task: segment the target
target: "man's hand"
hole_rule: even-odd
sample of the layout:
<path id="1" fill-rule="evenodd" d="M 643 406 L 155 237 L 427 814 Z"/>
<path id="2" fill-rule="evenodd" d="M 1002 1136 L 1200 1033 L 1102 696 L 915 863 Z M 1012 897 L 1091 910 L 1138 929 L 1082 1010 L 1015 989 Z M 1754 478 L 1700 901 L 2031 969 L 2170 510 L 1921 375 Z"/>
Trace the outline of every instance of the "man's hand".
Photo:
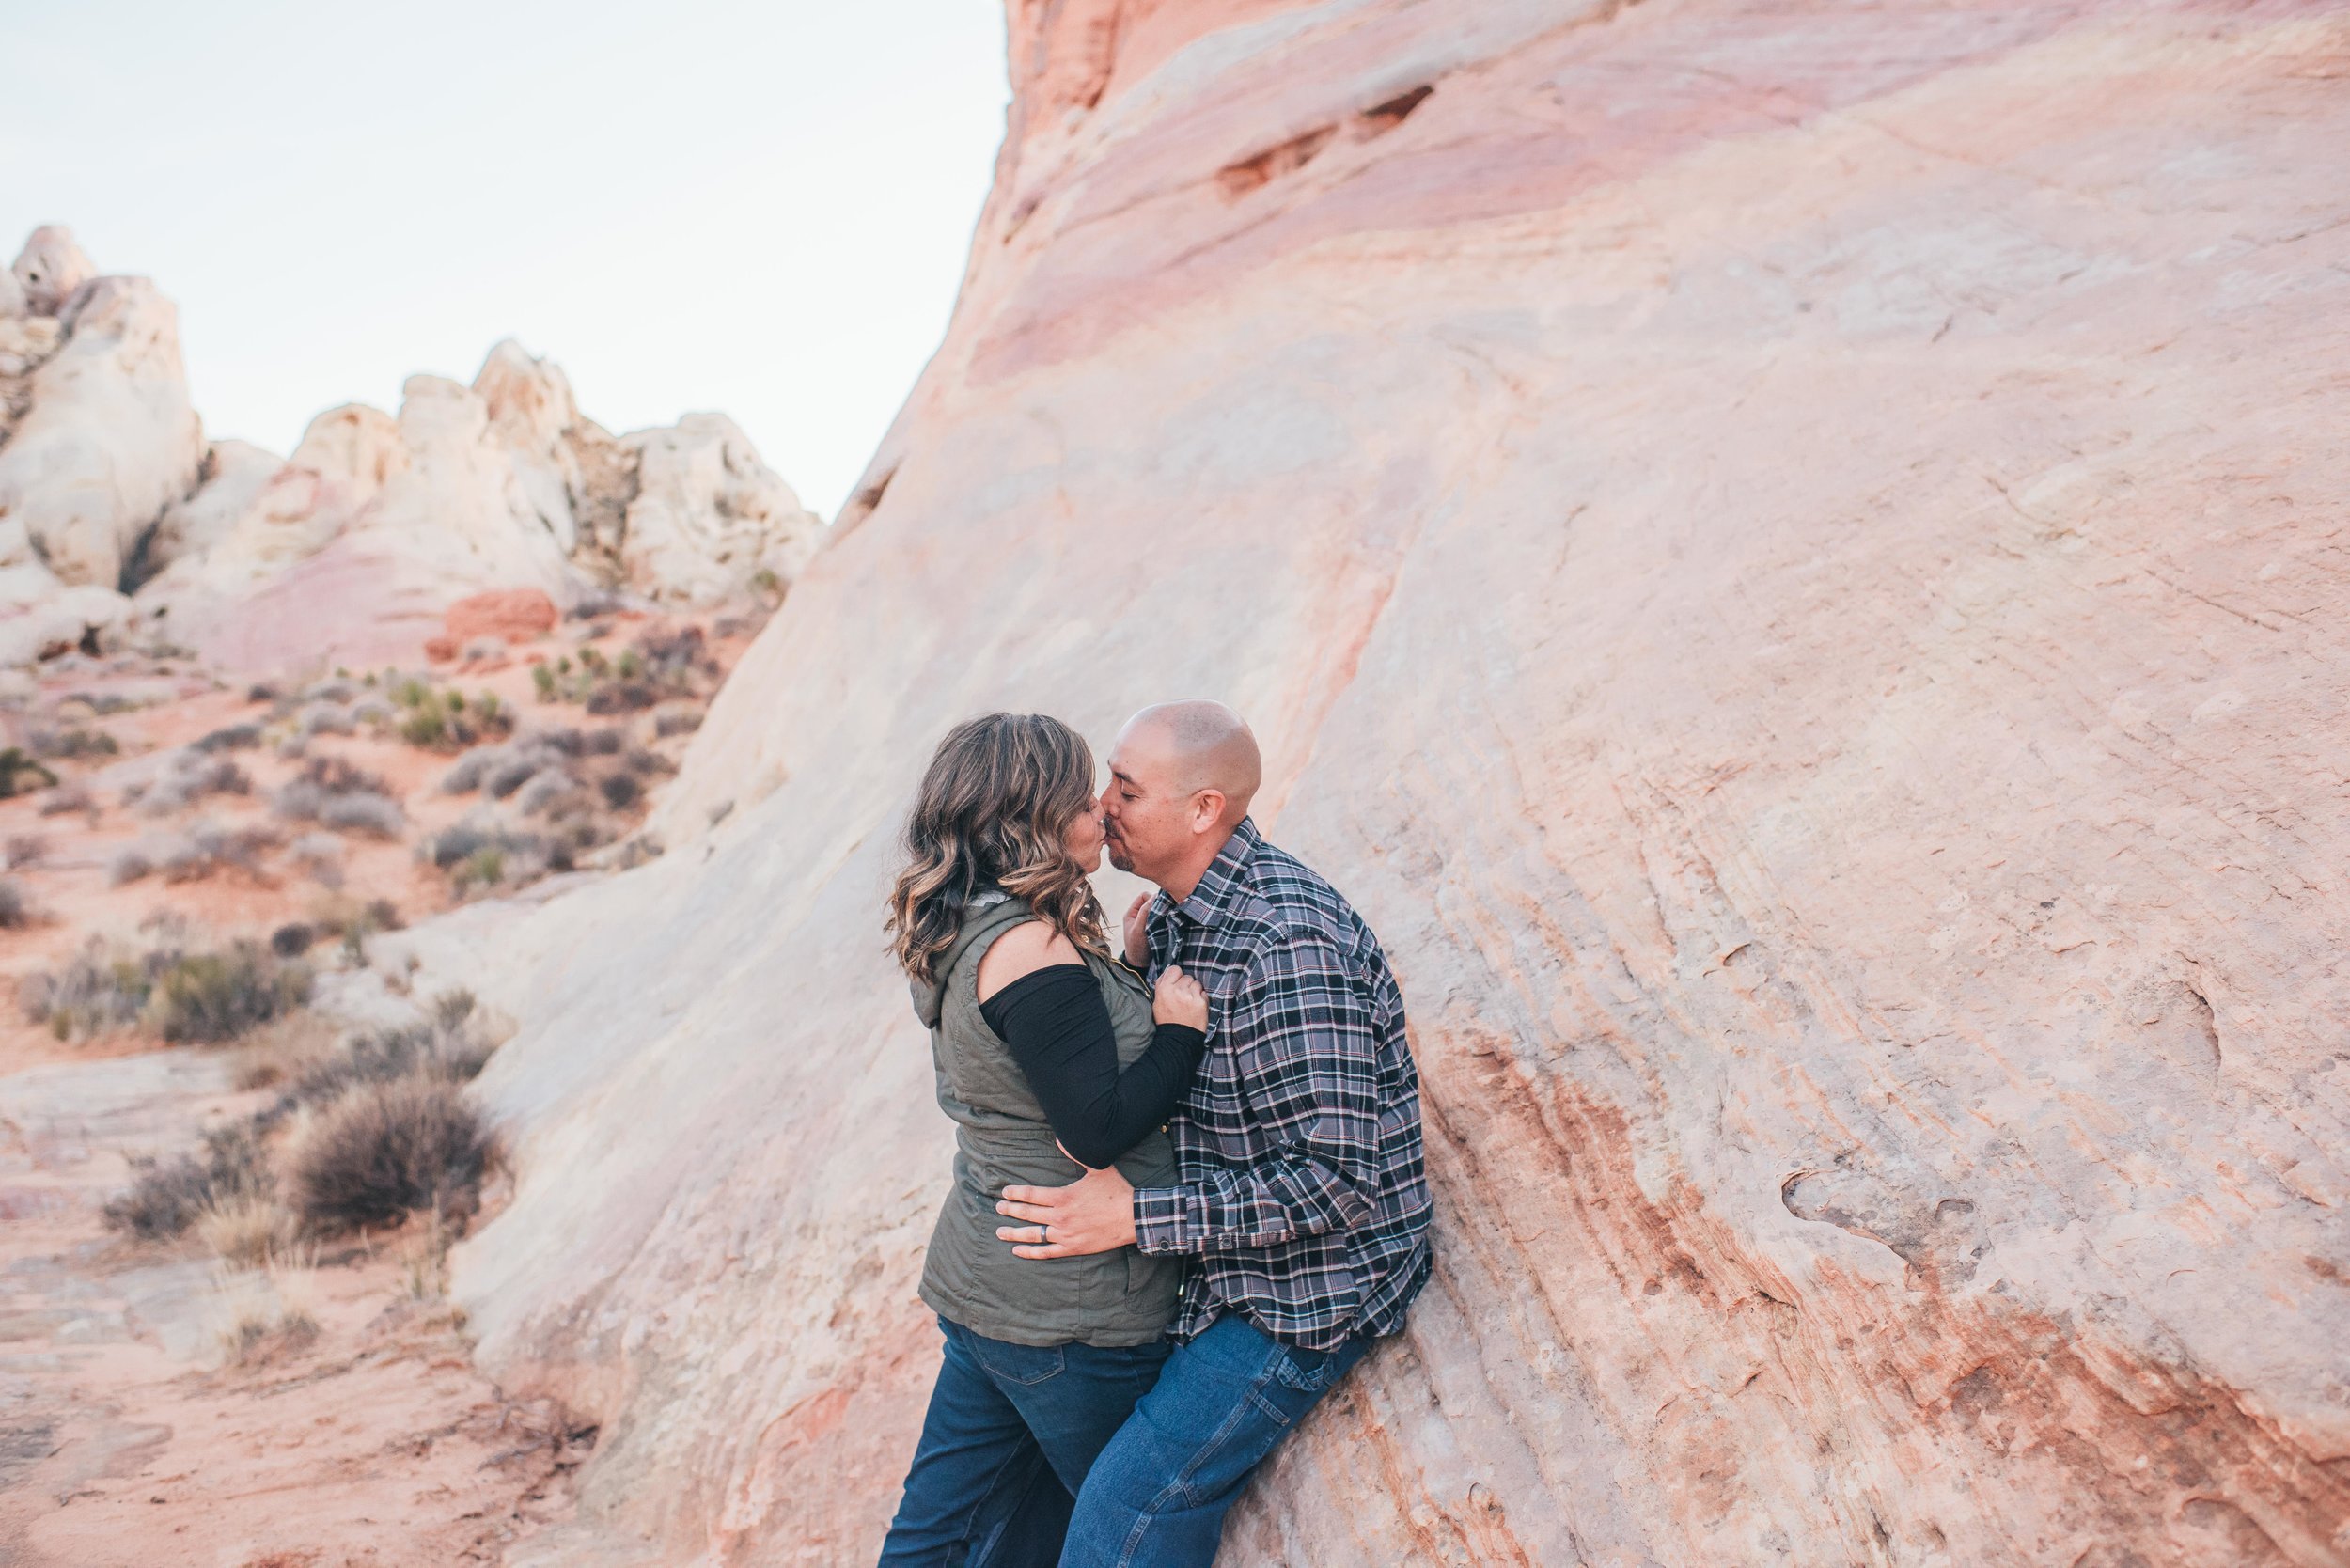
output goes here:
<path id="1" fill-rule="evenodd" d="M 1146 970 L 1150 957 L 1148 935 L 1148 913 L 1152 895 L 1145 892 L 1136 898 L 1123 918 L 1123 934 L 1126 958 L 1129 964 L 1138 970 Z"/>
<path id="2" fill-rule="evenodd" d="M 1079 1182 L 1061 1187 L 1008 1186 L 996 1206 L 998 1213 L 1026 1223 L 998 1227 L 998 1239 L 1013 1243 L 1014 1255 L 1027 1259 L 1049 1259 L 1108 1252 L 1136 1242 L 1132 1185 L 1114 1167 L 1089 1170 Z"/>

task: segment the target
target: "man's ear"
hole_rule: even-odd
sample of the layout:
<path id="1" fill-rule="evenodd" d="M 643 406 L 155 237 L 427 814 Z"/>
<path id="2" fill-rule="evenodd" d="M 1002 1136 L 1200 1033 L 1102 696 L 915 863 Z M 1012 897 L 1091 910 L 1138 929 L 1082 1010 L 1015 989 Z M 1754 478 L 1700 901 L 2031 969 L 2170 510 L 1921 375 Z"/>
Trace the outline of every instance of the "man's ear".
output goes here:
<path id="1" fill-rule="evenodd" d="M 1197 792 L 1193 797 L 1193 832 L 1199 833 L 1210 830 L 1222 818 L 1227 802 L 1223 792 L 1212 788 Z"/>

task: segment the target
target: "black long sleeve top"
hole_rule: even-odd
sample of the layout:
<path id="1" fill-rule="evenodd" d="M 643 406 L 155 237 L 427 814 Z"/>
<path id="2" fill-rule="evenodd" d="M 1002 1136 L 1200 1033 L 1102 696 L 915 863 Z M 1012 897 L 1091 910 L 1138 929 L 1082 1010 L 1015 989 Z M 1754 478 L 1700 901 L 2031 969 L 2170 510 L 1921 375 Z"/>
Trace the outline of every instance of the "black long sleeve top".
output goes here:
<path id="1" fill-rule="evenodd" d="M 1142 1055 L 1121 1073 L 1113 1027 L 1098 983 L 1085 964 L 1059 964 L 1031 971 L 979 1004 L 984 1020 L 1008 1044 L 1063 1148 L 1089 1168 L 1106 1168 L 1169 1116 L 1188 1087 L 1204 1052 L 1205 1033 L 1183 1025 L 1161 1022 Z"/>

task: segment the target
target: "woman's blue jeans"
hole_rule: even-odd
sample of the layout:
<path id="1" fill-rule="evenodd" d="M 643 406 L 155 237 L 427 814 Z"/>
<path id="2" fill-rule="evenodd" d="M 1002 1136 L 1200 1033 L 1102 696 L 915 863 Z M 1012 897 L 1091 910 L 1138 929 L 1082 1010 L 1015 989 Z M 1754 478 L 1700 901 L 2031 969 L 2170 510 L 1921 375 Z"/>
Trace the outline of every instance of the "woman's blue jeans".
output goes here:
<path id="1" fill-rule="evenodd" d="M 1059 1558 L 1074 1497 L 1094 1460 L 1156 1379 L 1171 1347 L 1166 1340 L 1137 1347 L 1026 1346 L 988 1338 L 942 1318 L 946 1351 L 899 1509 L 881 1551 L 881 1568 L 1052 1568 Z"/>

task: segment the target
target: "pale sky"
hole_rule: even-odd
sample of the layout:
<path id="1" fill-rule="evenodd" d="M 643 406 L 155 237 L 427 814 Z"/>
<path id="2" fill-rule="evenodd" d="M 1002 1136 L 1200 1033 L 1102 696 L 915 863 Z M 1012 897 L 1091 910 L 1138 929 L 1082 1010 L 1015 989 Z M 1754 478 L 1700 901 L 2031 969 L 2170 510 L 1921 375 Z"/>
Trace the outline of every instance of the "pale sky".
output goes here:
<path id="1" fill-rule="evenodd" d="M 395 410 L 402 379 L 422 369 L 470 381 L 492 343 L 509 335 L 565 368 L 586 415 L 619 432 L 710 408 L 729 414 L 807 504 L 831 518 L 943 332 L 1000 137 L 1007 97 L 1001 0 L 668 0 L 660 7 L 588 0 L 424 0 L 390 5 L 0 0 L 0 265 L 39 222 L 69 224 L 102 272 L 149 274 L 179 306 L 188 376 L 208 432 L 289 452 L 314 413 L 353 400 Z"/>

